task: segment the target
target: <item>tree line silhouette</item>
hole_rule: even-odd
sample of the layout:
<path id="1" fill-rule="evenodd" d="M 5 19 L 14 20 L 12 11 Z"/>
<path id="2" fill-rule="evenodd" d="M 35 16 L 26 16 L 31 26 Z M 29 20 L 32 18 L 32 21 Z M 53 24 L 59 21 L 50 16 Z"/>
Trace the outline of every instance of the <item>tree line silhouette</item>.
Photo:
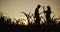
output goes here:
<path id="1" fill-rule="evenodd" d="M 56 21 L 52 18 L 54 18 L 54 15 L 51 19 L 51 12 L 52 14 L 51 7 L 49 6 L 47 6 L 47 10 L 45 10 L 45 7 L 40 6 L 42 5 L 37 5 L 37 9 L 36 7 L 34 14 L 30 15 L 30 13 L 28 14 L 24 12 L 20 12 L 22 13 L 26 16 L 28 23 L 27 27 L 26 24 L 25 26 L 23 22 L 22 21 L 20 25 L 18 24 L 19 22 L 24 20 L 25 21 L 27 20 L 23 19 L 22 20 L 20 19 L 16 20 L 15 18 L 13 19 L 17 22 L 15 24 L 14 21 L 10 20 L 12 19 L 5 16 L 4 17 L 2 12 L 0 12 L 0 31 L 3 32 L 3 31 L 8 32 L 56 32 L 60 31 L 60 22 L 56 24 Z M 43 12 L 41 13 L 39 13 L 39 8 L 42 7 L 43 8 Z M 46 20 L 41 16 L 39 16 L 43 13 L 45 16 Z M 41 24 L 40 21 L 41 23 L 41 18 L 46 22 L 44 23 Z M 34 23 L 30 22 L 30 18 L 32 22 L 34 19 Z M 33 16 L 33 20 L 32 18 Z"/>

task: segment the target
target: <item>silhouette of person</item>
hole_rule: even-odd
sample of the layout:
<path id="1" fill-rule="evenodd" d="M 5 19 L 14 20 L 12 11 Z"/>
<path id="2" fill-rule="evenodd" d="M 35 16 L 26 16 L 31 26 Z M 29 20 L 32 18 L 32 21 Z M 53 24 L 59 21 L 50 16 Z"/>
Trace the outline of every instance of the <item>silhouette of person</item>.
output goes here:
<path id="1" fill-rule="evenodd" d="M 51 15 L 51 9 L 50 6 L 47 6 L 47 10 L 46 11 L 44 10 L 44 14 L 45 14 L 46 20 L 48 25 L 49 25 L 49 23 L 51 23 L 51 17 L 50 16 Z M 45 9 L 43 8 L 43 9 Z"/>
<path id="2" fill-rule="evenodd" d="M 4 13 L 0 12 L 0 18 L 4 15 L 2 14 Z"/>
<path id="3" fill-rule="evenodd" d="M 35 19 L 36 17 L 35 24 L 41 25 L 40 24 L 40 20 L 39 13 L 39 9 L 41 6 L 39 4 L 35 10 Z"/>

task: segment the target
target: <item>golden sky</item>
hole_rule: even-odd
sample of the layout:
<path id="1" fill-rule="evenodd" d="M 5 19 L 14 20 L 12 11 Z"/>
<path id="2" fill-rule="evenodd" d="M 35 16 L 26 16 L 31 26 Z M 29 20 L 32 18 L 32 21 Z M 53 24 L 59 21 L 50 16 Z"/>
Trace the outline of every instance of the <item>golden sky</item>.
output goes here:
<path id="1" fill-rule="evenodd" d="M 34 11 L 38 4 L 40 4 L 40 5 L 45 7 L 49 5 L 51 6 L 51 10 L 55 13 L 56 17 L 58 15 L 59 17 L 60 13 L 60 0 L 0 0 L 0 12 L 1 12 L 6 16 L 8 16 L 12 18 L 16 18 L 17 19 L 21 17 L 25 18 L 24 14 L 23 14 L 19 12 L 24 12 L 29 13 L 31 10 L 31 13 L 34 13 Z M 43 10 L 38 10 L 41 12 Z M 42 8 L 41 7 L 41 9 L 42 9 Z"/>

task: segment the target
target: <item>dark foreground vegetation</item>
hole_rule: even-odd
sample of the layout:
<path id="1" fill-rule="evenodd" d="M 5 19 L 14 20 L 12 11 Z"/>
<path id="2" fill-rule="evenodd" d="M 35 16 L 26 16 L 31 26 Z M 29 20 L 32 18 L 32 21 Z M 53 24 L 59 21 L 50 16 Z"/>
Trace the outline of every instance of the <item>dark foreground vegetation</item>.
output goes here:
<path id="1" fill-rule="evenodd" d="M 56 24 L 56 21 L 53 19 L 54 15 L 52 18 L 52 20 L 50 14 L 51 14 L 51 10 L 50 6 L 47 6 L 47 10 L 46 12 L 43 6 L 42 9 L 43 7 L 43 12 L 42 13 L 44 13 L 46 20 L 43 20 L 46 22 L 41 24 L 40 22 L 42 22 L 39 20 L 42 20 L 40 19 L 44 17 L 38 15 L 42 14 L 40 13 L 39 12 L 39 8 L 42 6 L 38 5 L 36 9 L 35 10 L 34 16 L 33 14 L 31 15 L 24 13 L 26 12 L 21 12 L 26 16 L 28 23 L 28 25 L 23 25 L 23 22 L 22 25 L 20 25 L 18 24 L 20 20 L 21 19 L 16 20 L 17 19 L 13 19 L 16 21 L 16 25 L 13 21 L 11 24 L 12 19 L 11 21 L 11 18 L 8 18 L 4 16 L 3 15 L 0 11 L 0 32 L 60 32 L 60 22 Z M 35 24 L 31 23 L 30 22 L 30 18 L 33 16 L 35 22 L 33 23 Z M 22 21 L 23 20 L 21 20 L 21 21 Z"/>

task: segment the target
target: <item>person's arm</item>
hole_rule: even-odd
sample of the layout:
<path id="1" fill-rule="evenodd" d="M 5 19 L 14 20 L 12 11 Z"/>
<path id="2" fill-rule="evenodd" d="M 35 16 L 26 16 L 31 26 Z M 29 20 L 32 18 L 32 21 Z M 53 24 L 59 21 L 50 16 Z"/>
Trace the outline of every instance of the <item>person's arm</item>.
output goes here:
<path id="1" fill-rule="evenodd" d="M 41 8 L 43 8 L 43 12 L 39 13 L 39 15 L 43 13 L 45 14 L 46 12 L 44 7 Z"/>
<path id="2" fill-rule="evenodd" d="M 42 7 L 45 15 L 46 12 L 45 9 L 46 8 Z"/>

